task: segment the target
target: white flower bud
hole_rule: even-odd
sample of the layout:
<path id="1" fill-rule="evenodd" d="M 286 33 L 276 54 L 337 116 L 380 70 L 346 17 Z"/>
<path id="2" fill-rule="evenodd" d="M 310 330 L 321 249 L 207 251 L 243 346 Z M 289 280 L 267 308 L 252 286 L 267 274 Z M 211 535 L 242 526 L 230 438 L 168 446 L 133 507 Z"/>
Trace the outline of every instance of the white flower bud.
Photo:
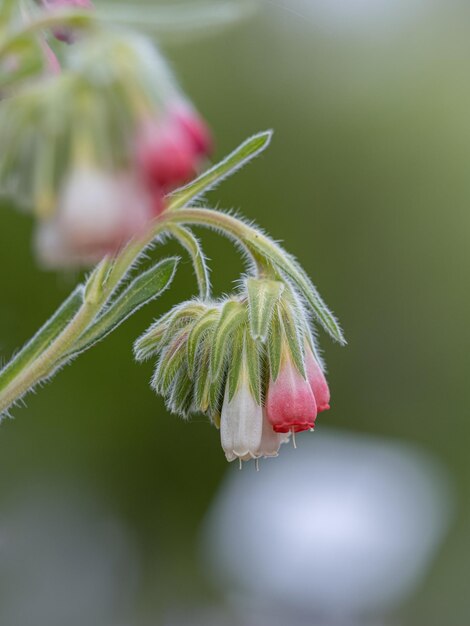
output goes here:
<path id="1" fill-rule="evenodd" d="M 220 430 L 221 434 L 221 443 L 228 461 L 232 461 L 236 459 L 247 460 L 258 457 L 262 438 L 263 412 L 262 408 L 252 396 L 247 381 L 242 380 L 232 399 L 229 399 L 229 390 L 227 385 L 222 409 Z"/>

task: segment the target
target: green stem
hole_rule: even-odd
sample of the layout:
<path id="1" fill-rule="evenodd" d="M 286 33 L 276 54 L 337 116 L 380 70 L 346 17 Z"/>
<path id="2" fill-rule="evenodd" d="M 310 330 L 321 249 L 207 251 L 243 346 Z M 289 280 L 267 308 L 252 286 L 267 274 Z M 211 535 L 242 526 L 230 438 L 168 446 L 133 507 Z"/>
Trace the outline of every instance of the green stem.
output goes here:
<path id="1" fill-rule="evenodd" d="M 0 415 L 6 411 L 38 383 L 52 376 L 57 369 L 67 362 L 66 354 L 71 354 L 75 345 L 90 325 L 103 310 L 122 281 L 148 246 L 165 230 L 171 230 L 174 224 L 198 224 L 218 229 L 243 244 L 261 267 L 266 264 L 250 244 L 253 237 L 263 236 L 240 220 L 217 211 L 205 209 L 183 209 L 179 211 L 167 211 L 154 221 L 152 225 L 143 236 L 132 241 L 113 259 L 105 258 L 96 268 L 86 283 L 84 301 L 72 319 L 46 349 L 20 369 L 10 368 L 8 363 L 0 374 Z"/>

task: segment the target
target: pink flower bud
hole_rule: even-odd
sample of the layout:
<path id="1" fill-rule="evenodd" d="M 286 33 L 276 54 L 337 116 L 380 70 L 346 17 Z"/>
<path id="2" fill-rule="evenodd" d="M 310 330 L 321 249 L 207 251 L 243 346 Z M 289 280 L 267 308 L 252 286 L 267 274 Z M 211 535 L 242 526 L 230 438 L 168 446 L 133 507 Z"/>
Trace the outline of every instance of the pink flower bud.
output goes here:
<path id="1" fill-rule="evenodd" d="M 176 121 L 180 124 L 191 140 L 196 155 L 201 156 L 207 156 L 213 151 L 213 142 L 211 134 L 208 127 L 198 114 L 186 103 L 180 103 L 173 108 L 172 115 Z"/>
<path id="2" fill-rule="evenodd" d="M 308 345 L 306 351 L 306 366 L 307 378 L 315 397 L 318 412 L 330 409 L 330 393 L 328 385 L 322 370 L 311 349 Z"/>
<path id="3" fill-rule="evenodd" d="M 211 142 L 209 132 L 200 118 L 188 106 L 177 104 L 170 112 L 160 119 L 151 119 L 143 123 L 136 139 L 136 158 L 139 168 L 151 187 L 157 186 L 167 190 L 171 189 L 187 181 L 196 171 L 201 157 L 209 152 Z"/>
<path id="4" fill-rule="evenodd" d="M 282 433 L 291 432 L 297 432 L 310 429 L 314 427 L 317 410 L 315 399 L 309 383 L 300 374 L 290 359 L 285 359 L 276 381 L 270 381 L 267 394 L 266 409 L 268 419 L 275 432 Z"/>
<path id="5" fill-rule="evenodd" d="M 42 4 L 47 10 L 52 11 L 56 9 L 67 8 L 86 9 L 84 10 L 93 9 L 93 5 L 91 0 L 42 0 Z M 52 30 L 55 38 L 61 41 L 69 44 L 75 42 L 75 34 L 73 30 L 64 26 L 65 27 L 57 27 Z"/>
<path id="6" fill-rule="evenodd" d="M 137 161 L 140 168 L 149 183 L 167 189 L 187 180 L 194 171 L 194 153 L 189 140 L 178 125 L 161 123 L 152 121 L 145 124 L 142 128 L 137 143 Z"/>

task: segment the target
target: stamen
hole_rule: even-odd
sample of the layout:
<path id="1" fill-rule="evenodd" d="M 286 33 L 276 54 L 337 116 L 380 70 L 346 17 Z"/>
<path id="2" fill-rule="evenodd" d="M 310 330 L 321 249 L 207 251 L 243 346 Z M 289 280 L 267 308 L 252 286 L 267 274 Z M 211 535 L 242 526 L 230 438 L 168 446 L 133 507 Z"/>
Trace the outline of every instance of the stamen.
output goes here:
<path id="1" fill-rule="evenodd" d="M 255 466 L 257 473 L 259 470 L 259 460 L 257 457 L 255 460 Z"/>
<path id="2" fill-rule="evenodd" d="M 243 462 L 241 457 L 239 457 L 239 470 L 242 470 L 243 466 Z"/>
<path id="3" fill-rule="evenodd" d="M 295 431 L 296 430 L 292 429 L 292 440 L 293 448 L 295 449 L 297 448 L 295 435 Z"/>

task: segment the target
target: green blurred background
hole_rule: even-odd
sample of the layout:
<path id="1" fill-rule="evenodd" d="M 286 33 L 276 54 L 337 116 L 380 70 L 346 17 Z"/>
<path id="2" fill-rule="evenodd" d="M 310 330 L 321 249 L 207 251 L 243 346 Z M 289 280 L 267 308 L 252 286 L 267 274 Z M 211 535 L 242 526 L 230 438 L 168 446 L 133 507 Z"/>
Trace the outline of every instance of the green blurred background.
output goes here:
<path id="1" fill-rule="evenodd" d="M 268 152 L 209 196 L 214 205 L 238 209 L 264 227 L 298 257 L 343 324 L 350 345 L 343 350 L 321 335 L 332 392 L 332 409 L 318 423 L 411 442 L 431 453 L 448 469 L 455 486 L 457 514 L 450 532 L 421 588 L 399 612 L 404 624 L 463 626 L 470 615 L 467 575 L 470 554 L 469 357 L 468 232 L 470 228 L 470 12 L 463 1 L 379 2 L 370 17 L 365 0 L 353 2 L 345 19 L 339 19 L 343 3 L 336 1 L 335 11 L 321 10 L 326 1 L 295 2 L 265 3 L 255 17 L 219 34 L 164 48 L 183 86 L 213 128 L 219 158 L 252 133 L 264 128 L 275 128 L 275 138 Z M 126 525 L 140 559 L 134 614 L 159 620 L 174 604 L 196 605 L 208 601 L 220 602 L 200 563 L 198 543 L 201 522 L 227 468 L 216 430 L 200 417 L 187 424 L 169 415 L 147 385 L 153 367 L 133 364 L 131 343 L 153 320 L 172 305 L 196 292 L 190 266 L 185 258 L 171 290 L 151 306 L 144 308 L 108 339 L 60 373 L 54 382 L 27 398 L 27 409 L 15 409 L 0 431 L 0 511 L 25 494 L 45 488 L 57 494 L 87 493 Z M 43 273 L 36 267 L 30 247 L 32 220 L 6 206 L 1 209 L 1 266 L 0 353 L 6 359 L 42 323 L 72 288 L 78 276 Z M 228 291 L 243 266 L 228 242 L 202 232 L 211 261 L 216 292 Z M 360 13 L 352 18 L 355 3 Z"/>

